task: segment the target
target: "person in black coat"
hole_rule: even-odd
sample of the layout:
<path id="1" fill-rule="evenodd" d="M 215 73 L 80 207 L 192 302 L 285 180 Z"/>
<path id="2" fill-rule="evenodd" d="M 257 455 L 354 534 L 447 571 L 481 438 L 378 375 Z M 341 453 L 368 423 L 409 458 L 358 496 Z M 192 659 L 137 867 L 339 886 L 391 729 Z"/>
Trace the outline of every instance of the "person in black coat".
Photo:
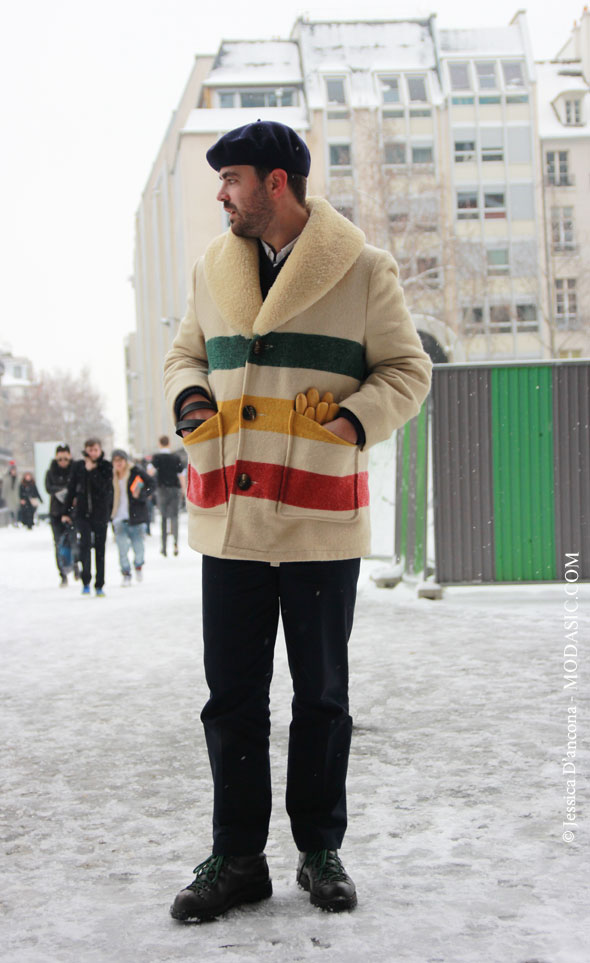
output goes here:
<path id="1" fill-rule="evenodd" d="M 77 529 L 80 535 L 80 554 L 82 567 L 83 595 L 90 595 L 91 567 L 91 549 L 94 538 L 95 560 L 95 588 L 97 596 L 103 597 L 106 534 L 113 501 L 112 468 L 111 462 L 105 459 L 100 440 L 96 438 L 86 439 L 83 452 L 83 459 L 75 462 L 67 492 L 62 522 L 71 523 L 70 515 L 73 509 Z"/>
<path id="2" fill-rule="evenodd" d="M 54 540 L 56 563 L 61 581 L 61 587 L 68 586 L 67 574 L 63 569 L 59 553 L 59 543 L 66 531 L 66 524 L 62 521 L 62 517 L 69 484 L 74 467 L 69 446 L 65 444 L 59 444 L 56 449 L 55 457 L 52 461 L 45 477 L 45 489 L 50 496 L 50 521 Z"/>
<path id="3" fill-rule="evenodd" d="M 19 487 L 19 497 L 20 503 L 19 518 L 28 530 L 32 530 L 34 523 L 34 516 L 39 503 L 42 499 L 37 487 L 32 473 L 27 471 L 24 474 Z"/>
<path id="4" fill-rule="evenodd" d="M 131 582 L 131 569 L 128 550 L 133 549 L 135 574 L 138 581 L 142 580 L 144 557 L 144 538 L 149 517 L 148 499 L 154 487 L 152 479 L 137 465 L 130 465 L 127 453 L 122 449 L 115 449 L 112 453 L 114 501 L 112 511 L 113 528 L 118 549 L 123 582 L 123 586 L 129 586 Z"/>

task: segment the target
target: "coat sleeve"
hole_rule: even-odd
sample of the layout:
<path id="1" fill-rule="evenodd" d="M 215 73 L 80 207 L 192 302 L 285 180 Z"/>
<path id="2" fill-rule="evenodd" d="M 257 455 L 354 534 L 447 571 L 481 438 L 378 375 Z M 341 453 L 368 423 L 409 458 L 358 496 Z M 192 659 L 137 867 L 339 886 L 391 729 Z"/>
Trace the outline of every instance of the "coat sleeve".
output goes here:
<path id="1" fill-rule="evenodd" d="M 362 424 L 366 437 L 365 450 L 389 438 L 393 432 L 418 413 L 430 387 L 432 364 L 422 345 L 405 303 L 403 291 L 399 282 L 397 264 L 388 252 L 379 252 L 369 283 L 365 335 L 365 356 L 367 375 L 359 390 L 342 401 L 343 406 L 354 414 Z"/>
<path id="2" fill-rule="evenodd" d="M 172 420 L 176 422 L 175 403 L 180 394 L 190 388 L 203 391 L 207 397 L 213 397 L 208 382 L 208 361 L 204 336 L 198 320 L 196 305 L 197 297 L 197 277 L 200 261 L 198 261 L 193 270 L 186 312 L 174 341 L 164 361 L 164 388 L 167 401 L 172 411 Z"/>

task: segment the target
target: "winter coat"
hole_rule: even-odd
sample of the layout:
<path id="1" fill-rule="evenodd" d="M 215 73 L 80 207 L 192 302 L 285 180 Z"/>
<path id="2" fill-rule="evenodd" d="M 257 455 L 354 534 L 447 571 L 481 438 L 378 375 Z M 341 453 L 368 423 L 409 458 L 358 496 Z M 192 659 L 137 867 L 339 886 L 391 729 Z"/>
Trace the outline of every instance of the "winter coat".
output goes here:
<path id="1" fill-rule="evenodd" d="M 32 527 L 34 520 L 34 516 L 38 506 L 38 503 L 43 501 L 35 483 L 33 480 L 29 481 L 22 480 L 19 486 L 19 519 L 26 527 Z M 33 505 L 33 499 L 37 502 Z"/>
<path id="2" fill-rule="evenodd" d="M 187 312 L 165 361 L 165 389 L 171 409 L 181 392 L 194 386 L 213 396 L 219 412 L 183 439 L 189 459 L 187 494 L 190 546 L 208 555 L 279 562 L 357 557 L 370 552 L 368 450 L 417 414 L 429 389 L 431 367 L 405 305 L 396 264 L 390 254 L 366 244 L 364 234 L 321 198 L 308 200 L 309 218 L 288 259 L 263 303 L 260 290 L 257 240 L 238 237 L 230 231 L 213 241 L 195 266 Z M 322 394 L 328 391 L 362 422 L 366 438 L 362 451 L 293 409 L 295 396 L 313 386 Z"/>
<path id="3" fill-rule="evenodd" d="M 162 451 L 152 455 L 152 464 L 157 472 L 157 483 L 158 487 L 167 487 L 180 488 L 179 474 L 185 469 L 179 456 L 168 451 Z"/>
<path id="4" fill-rule="evenodd" d="M 17 476 L 7 472 L 3 478 L 2 491 L 2 497 L 7 508 L 16 514 L 19 509 L 19 484 Z"/>
<path id="5" fill-rule="evenodd" d="M 50 497 L 50 515 L 54 517 L 61 517 L 64 513 L 64 504 L 70 479 L 73 471 L 74 464 L 71 460 L 68 465 L 63 467 L 54 459 L 46 473 L 45 480 L 45 488 Z M 62 495 L 61 499 L 58 495 Z"/>
<path id="6" fill-rule="evenodd" d="M 148 499 L 154 488 L 153 480 L 141 469 L 137 465 L 130 466 L 126 474 L 129 511 L 129 525 L 132 526 L 149 522 Z M 111 514 L 112 519 L 118 511 L 120 497 L 119 482 L 117 475 L 113 471 L 113 502 Z M 131 489 L 137 477 L 144 483 L 138 498 L 133 497 Z"/>
<path id="7" fill-rule="evenodd" d="M 73 508 L 76 521 L 85 519 L 95 522 L 108 522 L 110 518 L 113 498 L 112 475 L 112 467 L 111 462 L 105 459 L 102 452 L 95 469 L 87 472 L 84 460 L 75 461 L 73 468 L 64 505 L 63 514 L 70 516 Z"/>

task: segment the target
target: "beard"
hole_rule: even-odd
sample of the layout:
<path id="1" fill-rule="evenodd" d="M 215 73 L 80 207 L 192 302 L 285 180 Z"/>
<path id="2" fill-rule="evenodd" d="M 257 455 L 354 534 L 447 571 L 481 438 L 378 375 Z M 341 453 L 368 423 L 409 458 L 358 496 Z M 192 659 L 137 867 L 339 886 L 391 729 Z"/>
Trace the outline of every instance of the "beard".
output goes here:
<path id="1" fill-rule="evenodd" d="M 234 213 L 235 217 L 229 226 L 236 236 L 258 238 L 262 236 L 273 216 L 273 209 L 262 184 L 252 192 L 248 201 L 241 204 L 239 209 L 233 205 L 226 205 L 225 208 L 228 213 Z"/>

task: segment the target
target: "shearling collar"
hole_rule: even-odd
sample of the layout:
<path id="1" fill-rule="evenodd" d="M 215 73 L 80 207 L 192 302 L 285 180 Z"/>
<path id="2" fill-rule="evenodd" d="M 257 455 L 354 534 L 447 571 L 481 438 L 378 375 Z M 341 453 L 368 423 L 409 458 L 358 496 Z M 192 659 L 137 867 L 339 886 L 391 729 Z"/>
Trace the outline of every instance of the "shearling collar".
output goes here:
<path id="1" fill-rule="evenodd" d="M 362 231 L 337 212 L 323 198 L 308 198 L 307 205 L 310 216 L 294 248 L 264 301 L 260 291 L 258 261 L 258 247 L 256 239 L 237 237 L 229 230 L 211 243 L 204 256 L 205 276 L 210 293 L 225 321 L 238 333 L 246 337 L 267 334 L 314 304 L 338 283 L 358 258 L 365 245 L 365 237 Z"/>

